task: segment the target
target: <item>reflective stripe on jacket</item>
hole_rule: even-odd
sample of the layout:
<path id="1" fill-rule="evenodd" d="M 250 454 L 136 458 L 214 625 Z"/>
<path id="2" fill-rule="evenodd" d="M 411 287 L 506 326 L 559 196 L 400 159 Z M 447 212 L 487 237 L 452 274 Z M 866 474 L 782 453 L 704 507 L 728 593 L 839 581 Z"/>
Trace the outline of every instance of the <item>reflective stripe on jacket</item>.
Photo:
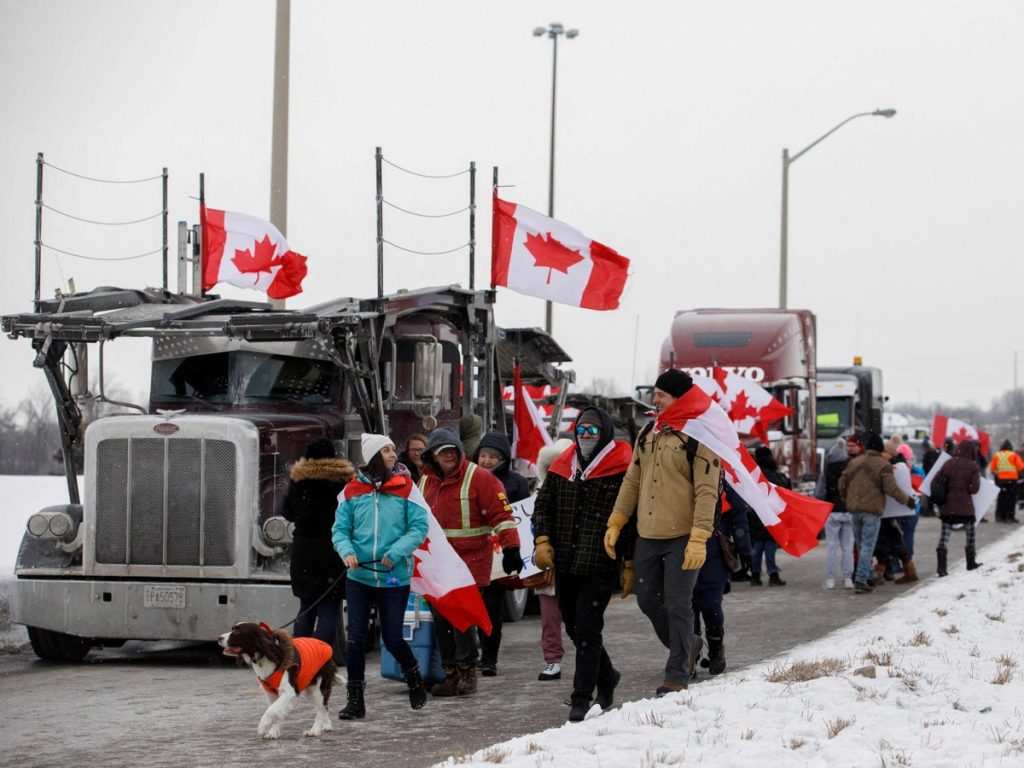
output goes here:
<path id="1" fill-rule="evenodd" d="M 997 453 L 992 459 L 989 469 L 996 475 L 997 479 L 1004 480 L 1017 480 L 1024 469 L 1024 462 L 1016 452 L 1009 450 L 1004 450 Z"/>

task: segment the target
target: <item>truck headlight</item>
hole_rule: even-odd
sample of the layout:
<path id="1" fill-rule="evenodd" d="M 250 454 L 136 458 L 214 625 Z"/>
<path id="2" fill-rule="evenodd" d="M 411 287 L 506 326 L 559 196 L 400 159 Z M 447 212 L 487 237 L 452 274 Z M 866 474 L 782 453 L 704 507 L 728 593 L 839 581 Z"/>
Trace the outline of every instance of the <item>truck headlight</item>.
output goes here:
<path id="1" fill-rule="evenodd" d="M 59 540 L 66 540 L 72 532 L 75 526 L 74 521 L 66 514 L 62 512 L 49 512 L 43 511 L 31 515 L 27 522 L 27 529 L 30 535 L 40 539 Z"/>
<path id="2" fill-rule="evenodd" d="M 293 525 L 283 517 L 279 516 L 272 516 L 263 523 L 262 530 L 265 537 L 268 541 L 276 544 L 291 543 L 292 537 Z"/>

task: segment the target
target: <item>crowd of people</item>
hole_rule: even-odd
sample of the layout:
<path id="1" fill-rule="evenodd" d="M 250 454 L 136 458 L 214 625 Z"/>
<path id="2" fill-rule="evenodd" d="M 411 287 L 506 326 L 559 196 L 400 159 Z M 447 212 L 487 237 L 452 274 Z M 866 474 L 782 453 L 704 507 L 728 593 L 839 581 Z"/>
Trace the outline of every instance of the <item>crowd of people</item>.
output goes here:
<path id="1" fill-rule="evenodd" d="M 694 384 L 685 372 L 670 369 L 657 378 L 652 394 L 656 415 L 631 444 L 618 439 L 611 415 L 596 406 L 580 411 L 570 436 L 540 452 L 533 510 L 533 561 L 542 572 L 523 583 L 521 544 L 511 505 L 531 496 L 529 481 L 514 470 L 511 445 L 505 433 L 484 433 L 479 418 L 407 437 L 400 452 L 388 435 L 363 434 L 359 467 L 337 456 L 330 440 L 315 440 L 294 466 L 284 504 L 286 517 L 295 523 L 291 566 L 292 588 L 301 606 L 294 633 L 334 641 L 343 598 L 347 604 L 347 699 L 339 718 L 352 721 L 365 717 L 365 655 L 373 611 L 382 643 L 402 670 L 413 710 L 423 707 L 429 698 L 474 695 L 478 676 L 497 676 L 505 599 L 508 590 L 533 587 L 541 607 L 542 682 L 561 679 L 563 627 L 576 652 L 568 721 L 581 722 L 592 706 L 611 707 L 621 675 L 603 642 L 604 614 L 614 594 L 633 596 L 667 653 L 657 696 L 686 689 L 700 665 L 714 676 L 726 671 L 724 597 L 737 581 L 783 588 L 776 542 L 752 508 L 723 479 L 718 455 L 681 431 L 686 415 L 679 400 Z M 976 569 L 974 493 L 978 491 L 980 471 L 975 444 L 968 439 L 954 446 L 933 477 L 930 497 L 917 492 L 927 473 L 940 459 L 928 444 L 921 467 L 909 446 L 896 435 L 886 441 L 878 434 L 852 434 L 827 450 L 814 496 L 833 505 L 825 526 L 825 587 L 868 594 L 887 581 L 903 584 L 919 580 L 913 545 L 919 516 L 940 516 L 942 528 L 935 559 L 938 576 L 947 576 L 947 548 L 955 532 L 964 531 L 967 569 Z M 489 635 L 455 625 L 431 605 L 434 632 L 444 677 L 429 687 L 403 631 L 415 553 L 427 537 L 429 509 L 477 584 L 492 627 Z M 1007 442 L 989 463 L 1000 489 L 997 521 L 1016 522 L 1017 485 L 1024 463 Z M 790 488 L 770 449 L 761 445 L 752 457 L 769 483 Z M 493 580 L 496 541 L 504 577 Z"/>

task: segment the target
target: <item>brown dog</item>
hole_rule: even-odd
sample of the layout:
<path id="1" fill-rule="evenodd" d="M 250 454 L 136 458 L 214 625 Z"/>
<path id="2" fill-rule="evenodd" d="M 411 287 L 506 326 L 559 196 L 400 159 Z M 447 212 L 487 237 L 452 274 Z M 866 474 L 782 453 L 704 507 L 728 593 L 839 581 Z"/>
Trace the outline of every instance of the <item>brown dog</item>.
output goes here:
<path id="1" fill-rule="evenodd" d="M 333 660 L 331 646 L 313 638 L 295 638 L 285 630 L 273 630 L 264 623 L 241 622 L 219 637 L 219 643 L 224 649 L 224 654 L 237 657 L 239 665 L 248 665 L 256 675 L 270 702 L 259 723 L 257 730 L 258 735 L 266 739 L 277 739 L 280 735 L 280 727 L 295 699 L 302 693 L 312 701 L 316 713 L 313 726 L 303 735 L 318 736 L 333 729 L 327 709 L 334 681 L 345 682 Z"/>

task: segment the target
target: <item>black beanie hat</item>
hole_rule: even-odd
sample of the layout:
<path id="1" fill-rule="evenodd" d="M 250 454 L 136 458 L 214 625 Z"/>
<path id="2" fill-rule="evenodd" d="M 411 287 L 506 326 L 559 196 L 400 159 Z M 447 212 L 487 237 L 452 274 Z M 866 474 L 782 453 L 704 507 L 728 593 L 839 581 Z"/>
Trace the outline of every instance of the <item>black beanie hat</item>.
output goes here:
<path id="1" fill-rule="evenodd" d="M 693 383 L 691 377 L 684 372 L 678 369 L 668 369 L 659 376 L 655 383 L 655 387 L 672 396 L 677 398 L 682 396 L 692 387 Z"/>
<path id="2" fill-rule="evenodd" d="M 310 443 L 306 449 L 305 454 L 305 458 L 310 459 L 324 459 L 336 457 L 336 453 L 333 443 L 329 440 L 325 438 L 320 438 Z"/>
<path id="3" fill-rule="evenodd" d="M 867 450 L 872 450 L 880 452 L 884 452 L 884 443 L 881 436 L 877 433 L 872 432 L 867 435 L 865 446 Z"/>

